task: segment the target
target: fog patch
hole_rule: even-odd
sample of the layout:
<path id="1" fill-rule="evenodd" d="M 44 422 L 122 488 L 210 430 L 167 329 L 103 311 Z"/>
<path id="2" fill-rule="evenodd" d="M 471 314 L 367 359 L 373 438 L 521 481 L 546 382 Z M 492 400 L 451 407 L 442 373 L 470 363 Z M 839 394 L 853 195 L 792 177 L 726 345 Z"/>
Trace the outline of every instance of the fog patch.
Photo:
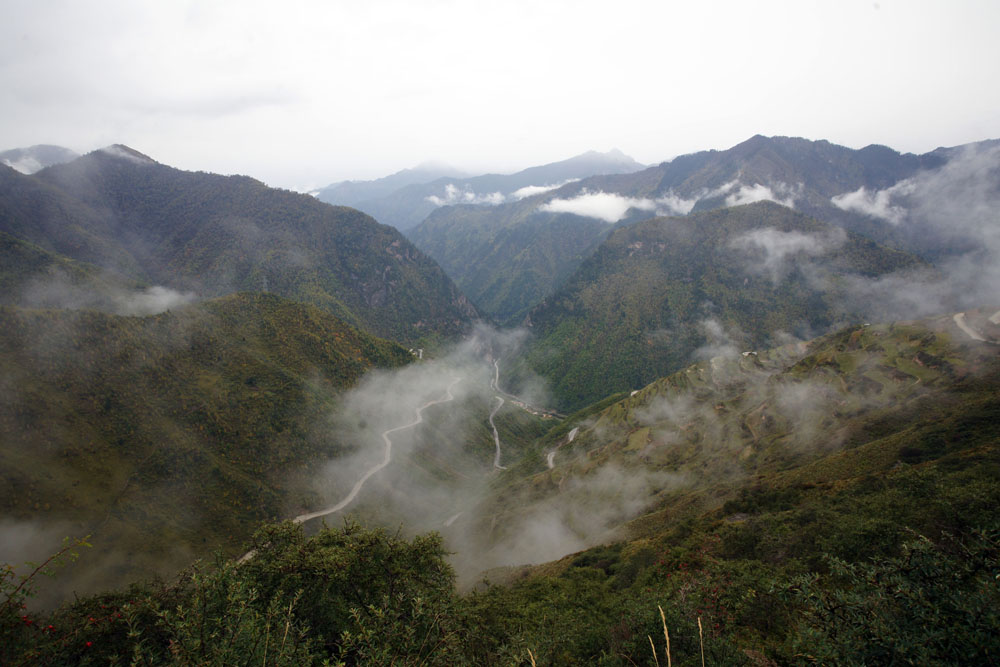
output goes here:
<path id="1" fill-rule="evenodd" d="M 789 208 L 794 208 L 795 199 L 799 196 L 803 188 L 802 184 L 793 186 L 780 182 L 776 182 L 770 186 L 762 184 L 745 185 L 740 183 L 737 190 L 727 195 L 725 200 L 726 206 L 730 207 L 754 203 L 761 201 L 771 201 Z M 727 192 L 735 188 L 737 184 L 734 180 L 725 186 Z"/>
<path id="2" fill-rule="evenodd" d="M 739 355 L 740 349 L 737 341 L 743 337 L 737 332 L 731 332 L 717 319 L 710 317 L 699 322 L 697 328 L 706 341 L 693 352 L 694 359 L 710 360 L 714 358 L 734 358 Z"/>
<path id="3" fill-rule="evenodd" d="M 772 227 L 747 232 L 731 240 L 728 247 L 746 252 L 748 270 L 754 273 L 769 275 L 775 286 L 784 279 L 794 262 L 809 258 L 818 257 L 840 248 L 847 241 L 847 233 L 841 228 L 835 228 L 823 233 L 807 233 L 796 231 L 785 232 Z"/>
<path id="4" fill-rule="evenodd" d="M 136 293 L 121 295 L 116 298 L 118 314 L 127 315 L 145 316 L 158 314 L 174 308 L 190 304 L 197 300 L 197 295 L 192 292 L 181 292 L 162 286 L 154 286 Z"/>
<path id="5" fill-rule="evenodd" d="M 842 210 L 858 213 L 870 217 L 883 220 L 897 226 L 906 217 L 906 210 L 903 206 L 892 204 L 893 195 L 899 196 L 913 193 L 915 185 L 910 181 L 902 181 L 889 188 L 876 191 L 869 191 L 864 185 L 855 191 L 837 195 L 831 198 L 831 203 Z"/>
<path id="6" fill-rule="evenodd" d="M 581 179 L 569 179 L 555 184 L 543 185 L 539 186 L 531 185 L 520 188 L 511 193 L 510 197 L 515 200 L 519 200 L 536 195 L 555 190 L 568 184 L 579 181 Z"/>
<path id="7" fill-rule="evenodd" d="M 635 209 L 646 211 L 655 211 L 656 203 L 649 199 L 639 199 L 601 191 L 592 191 L 585 189 L 575 197 L 570 199 L 554 199 L 540 206 L 539 210 L 548 212 L 561 213 L 567 213 L 599 219 L 609 223 L 615 223 L 624 218 L 630 210 Z"/>
<path id="8" fill-rule="evenodd" d="M 774 404 L 777 412 L 794 426 L 791 435 L 791 443 L 797 447 L 813 449 L 833 449 L 841 443 L 826 430 L 826 423 L 844 397 L 829 385 L 819 382 L 779 383 L 774 389 Z"/>
<path id="9" fill-rule="evenodd" d="M 685 484 L 684 476 L 674 473 L 606 463 L 590 473 L 568 477 L 564 480 L 558 493 L 531 504 L 515 517 L 507 517 L 502 536 L 482 557 L 481 563 L 487 567 L 547 562 L 600 543 L 622 537 L 616 529 L 652 505 L 660 494 L 680 487 Z"/>
<path id="10" fill-rule="evenodd" d="M 21 578 L 29 576 L 38 566 L 80 537 L 79 527 L 69 522 L 56 520 L 48 522 L 0 518 L 0 564 L 10 565 L 16 582 L 20 582 Z M 36 575 L 31 583 L 33 594 L 28 603 L 31 608 L 38 609 L 54 606 L 60 599 L 65 582 Z M 47 569 L 52 575 L 60 569 L 60 563 L 53 562 Z M 61 561 L 62 566 L 69 562 L 67 558 Z M 78 554 L 82 549 L 74 549 Z"/>
<path id="11" fill-rule="evenodd" d="M 468 186 L 461 189 L 454 184 L 449 183 L 445 187 L 443 196 L 433 195 L 427 196 L 425 199 L 436 206 L 442 206 L 460 204 L 489 205 L 496 206 L 504 203 L 507 198 L 499 191 L 491 193 L 478 194 Z"/>
<path id="12" fill-rule="evenodd" d="M 481 497 L 488 476 L 494 474 L 495 444 L 487 419 L 496 402 L 493 387 L 497 366 L 524 341 L 525 331 L 500 331 L 479 324 L 470 337 L 445 354 L 395 370 L 370 371 L 356 387 L 344 393 L 327 423 L 317 425 L 318 436 L 326 439 L 336 454 L 320 467 L 310 486 L 322 504 L 332 508 L 347 496 L 358 480 L 389 457 L 390 462 L 370 477 L 353 502 L 329 518 L 357 512 L 370 516 L 380 515 L 415 529 L 440 529 L 448 517 L 465 510 Z M 524 400 L 543 402 L 547 395 L 540 382 L 533 384 L 539 395 Z M 323 507 L 289 508 L 292 514 L 320 511 Z M 414 425 L 421 409 L 422 422 Z M 399 428 L 412 423 L 413 428 Z"/>

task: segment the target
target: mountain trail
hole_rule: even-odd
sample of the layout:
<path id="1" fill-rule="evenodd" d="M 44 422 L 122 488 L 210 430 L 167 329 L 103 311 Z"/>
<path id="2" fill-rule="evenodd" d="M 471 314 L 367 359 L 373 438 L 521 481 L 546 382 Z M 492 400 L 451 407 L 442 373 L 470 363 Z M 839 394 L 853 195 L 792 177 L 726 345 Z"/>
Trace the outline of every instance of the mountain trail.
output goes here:
<path id="1" fill-rule="evenodd" d="M 499 396 L 495 396 L 499 402 L 490 414 L 489 419 L 490 426 L 492 427 L 495 444 L 495 449 L 494 468 L 500 470 L 504 470 L 507 468 L 500 463 L 501 457 L 501 445 L 498 431 L 494 421 L 495 416 L 505 403 L 504 397 Z"/>
<path id="2" fill-rule="evenodd" d="M 973 340 L 983 342 L 996 344 L 996 341 L 983 337 L 979 332 L 972 328 L 966 320 L 964 311 L 953 315 L 953 320 L 957 326 Z M 988 319 L 990 322 L 996 324 L 995 319 L 1000 321 L 1000 310 Z"/>
<path id="3" fill-rule="evenodd" d="M 454 386 L 460 382 L 462 378 L 454 378 L 446 389 L 446 397 L 429 401 L 418 407 L 415 411 L 416 418 L 407 424 L 383 431 L 381 436 L 385 444 L 385 454 L 383 460 L 368 470 L 358 481 L 344 499 L 333 507 L 297 516 L 293 519 L 293 523 L 300 523 L 336 512 L 344 508 L 353 501 L 369 478 L 385 467 L 391 462 L 392 448 L 392 442 L 388 435 L 412 428 L 422 423 L 424 410 L 433 405 L 452 401 L 454 397 L 451 391 Z"/>
<path id="4" fill-rule="evenodd" d="M 558 446 L 547 454 L 547 464 L 549 469 L 554 469 L 554 458 L 558 449 L 562 447 L 563 445 L 571 443 L 575 438 L 579 431 L 579 427 L 574 427 L 568 434 L 566 441 Z"/>

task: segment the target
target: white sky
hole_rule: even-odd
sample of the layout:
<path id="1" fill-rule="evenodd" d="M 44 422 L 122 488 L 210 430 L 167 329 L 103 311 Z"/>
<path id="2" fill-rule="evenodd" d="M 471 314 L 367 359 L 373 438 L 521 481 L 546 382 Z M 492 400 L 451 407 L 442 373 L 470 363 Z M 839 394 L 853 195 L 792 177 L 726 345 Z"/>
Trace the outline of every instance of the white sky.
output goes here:
<path id="1" fill-rule="evenodd" d="M 641 162 L 655 163 L 682 153 L 731 146 L 757 133 L 822 139 L 857 148 L 874 142 L 913 152 L 1000 136 L 1000 4 L 997 0 L 757 1 L 533 0 L 529 1 L 369 0 L 236 0 L 0 0 L 0 150 L 50 142 L 85 152 L 110 143 L 125 143 L 164 163 L 184 169 L 248 174 L 275 186 L 304 188 L 347 178 L 375 178 L 432 158 L 472 171 L 512 171 L 589 151 L 619 148 Z"/>

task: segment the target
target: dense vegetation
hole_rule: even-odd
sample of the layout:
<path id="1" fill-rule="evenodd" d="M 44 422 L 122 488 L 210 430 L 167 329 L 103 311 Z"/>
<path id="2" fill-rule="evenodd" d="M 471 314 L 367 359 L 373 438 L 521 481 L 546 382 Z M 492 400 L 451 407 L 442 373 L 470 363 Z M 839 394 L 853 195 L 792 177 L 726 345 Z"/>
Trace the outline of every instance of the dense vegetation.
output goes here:
<path id="1" fill-rule="evenodd" d="M 0 664 L 674 664 L 992 664 L 1000 650 L 1000 487 L 1000 315 L 994 308 L 920 321 L 884 323 L 846 296 L 850 281 L 927 266 L 913 256 L 770 202 L 722 209 L 736 183 L 786 185 L 800 211 L 831 211 L 830 196 L 862 186 L 880 188 L 943 161 L 948 151 L 909 157 L 875 145 L 859 151 L 796 139 L 756 137 L 730 150 L 685 156 L 637 174 L 594 177 L 545 196 L 571 196 L 587 188 L 650 198 L 668 194 L 701 199 L 685 218 L 627 219 L 591 254 L 608 227 L 593 219 L 535 213 L 544 197 L 498 208 L 442 208 L 434 244 L 492 314 L 514 319 L 579 265 L 567 282 L 529 314 L 536 336 L 518 373 L 537 370 L 553 379 L 562 407 L 579 410 L 556 424 L 488 391 L 494 336 L 468 344 L 456 365 L 412 363 L 414 354 L 357 327 L 431 344 L 463 330 L 474 311 L 434 265 L 393 231 L 353 211 L 270 189 L 250 179 L 178 172 L 120 145 L 27 177 L 0 166 L 0 530 L 5 546 L 83 535 L 40 565 L 0 567 Z M 281 519 L 328 502 L 316 479 L 356 478 L 350 456 L 361 437 L 404 430 L 389 465 L 369 480 L 341 527 L 311 531 Z M 123 299 L 152 283 L 223 296 L 145 316 L 122 316 Z M 899 231 L 846 213 L 836 223 L 902 246 Z M 420 427 L 399 426 L 428 396 L 436 399 Z M 503 467 L 494 466 L 494 434 L 487 413 L 503 439 Z M 47 597 L 44 574 L 76 594 Z"/>
<path id="2" fill-rule="evenodd" d="M 539 208 L 554 198 L 571 199 L 586 191 L 645 201 L 645 209 L 632 208 L 617 226 L 624 226 L 671 210 L 664 202 L 685 203 L 697 212 L 729 206 L 728 197 L 739 199 L 740 187 L 760 188 L 754 196 L 794 201 L 795 209 L 819 219 L 839 225 L 890 247 L 919 251 L 925 257 L 938 257 L 948 244 L 929 228 L 913 234 L 913 222 L 905 230 L 853 211 L 845 211 L 832 204 L 831 198 L 863 187 L 872 193 L 926 170 L 941 167 L 949 153 L 945 149 L 924 155 L 900 154 L 884 146 L 871 145 L 859 151 L 821 141 L 794 138 L 756 136 L 725 151 L 705 151 L 679 157 L 635 173 L 594 175 L 537 196 L 496 206 L 450 206 L 432 212 L 408 234 L 420 248 L 434 258 L 482 311 L 502 323 L 520 324 L 525 312 L 556 290 L 594 250 L 611 228 L 599 219 L 547 212 Z"/>
<path id="3" fill-rule="evenodd" d="M 870 315 L 849 310 L 840 278 L 847 275 L 873 276 L 919 265 L 911 255 L 891 250 L 768 201 L 677 218 L 656 218 L 616 230 L 558 291 L 529 314 L 534 337 L 525 358 L 532 370 L 552 380 L 555 395 L 562 407 L 579 408 L 611 392 L 637 388 L 687 365 L 700 347 L 706 356 L 773 347 L 784 333 L 806 339 L 841 322 Z M 800 244 L 800 249 L 788 251 L 780 247 L 787 242 Z"/>
<path id="4" fill-rule="evenodd" d="M 519 324 L 528 310 L 554 291 L 610 231 L 610 226 L 603 221 L 574 215 L 538 212 L 539 198 L 533 197 L 500 207 L 464 206 L 443 207 L 429 215 L 410 235 L 416 245 L 435 259 L 479 309 L 499 322 Z"/>
<path id="5" fill-rule="evenodd" d="M 355 210 L 327 205 L 308 196 L 269 188 L 254 179 L 181 171 L 159 164 L 125 147 L 112 147 L 26 177 L 6 168 L 0 170 L 0 231 L 54 253 L 101 267 L 131 279 L 211 296 L 241 291 L 269 291 L 323 308 L 347 322 L 382 336 L 409 342 L 425 337 L 452 336 L 464 331 L 476 312 L 438 266 L 396 231 Z"/>
<path id="6" fill-rule="evenodd" d="M 193 565 L 176 579 L 84 598 L 46 615 L 20 607 L 31 583 L 6 571 L 0 601 L 4 664 L 213 663 L 240 661 L 303 664 L 666 664 L 666 629 L 673 664 L 989 664 L 1000 649 L 1000 529 L 993 512 L 1000 499 L 1000 365 L 994 344 L 970 341 L 948 317 L 926 322 L 851 328 L 805 345 L 790 346 L 724 364 L 700 364 L 628 396 L 574 415 L 538 442 L 541 453 L 577 422 L 582 434 L 561 450 L 557 469 L 547 470 L 530 456 L 495 481 L 502 494 L 523 480 L 537 494 L 558 494 L 559 477 L 584 476 L 611 464 L 683 474 L 687 482 L 662 489 L 641 516 L 625 525 L 618 539 L 548 564 L 493 573 L 494 583 L 458 594 L 441 540 L 434 534 L 407 539 L 352 523 L 308 537 L 291 523 L 262 526 L 248 545 L 256 552 L 243 564 L 222 558 Z M 780 400 L 809 385 L 820 410 Z M 983 314 L 970 312 L 970 323 L 997 338 Z"/>

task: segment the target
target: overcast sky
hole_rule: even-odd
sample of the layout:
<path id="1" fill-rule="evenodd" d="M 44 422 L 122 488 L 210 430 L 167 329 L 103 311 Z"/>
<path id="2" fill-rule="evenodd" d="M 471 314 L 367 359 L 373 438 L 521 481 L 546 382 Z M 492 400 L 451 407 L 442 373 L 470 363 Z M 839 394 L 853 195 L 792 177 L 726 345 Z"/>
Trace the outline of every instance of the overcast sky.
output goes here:
<path id="1" fill-rule="evenodd" d="M 912 0 L 735 2 L 612 0 L 601 1 L 291 0 L 276 2 L 205 0 L 0 0 L 0 150 L 50 142 L 82 152 L 120 142 L 182 169 L 247 174 L 279 187 L 305 188 L 348 178 L 374 178 L 431 159 L 474 171 L 512 171 L 589 151 L 619 148 L 641 162 L 653 163 L 698 150 L 729 147 L 757 133 L 823 139 L 856 148 L 878 142 L 911 153 L 1000 136 L 1000 3 L 995 0 L 923 2 Z"/>

